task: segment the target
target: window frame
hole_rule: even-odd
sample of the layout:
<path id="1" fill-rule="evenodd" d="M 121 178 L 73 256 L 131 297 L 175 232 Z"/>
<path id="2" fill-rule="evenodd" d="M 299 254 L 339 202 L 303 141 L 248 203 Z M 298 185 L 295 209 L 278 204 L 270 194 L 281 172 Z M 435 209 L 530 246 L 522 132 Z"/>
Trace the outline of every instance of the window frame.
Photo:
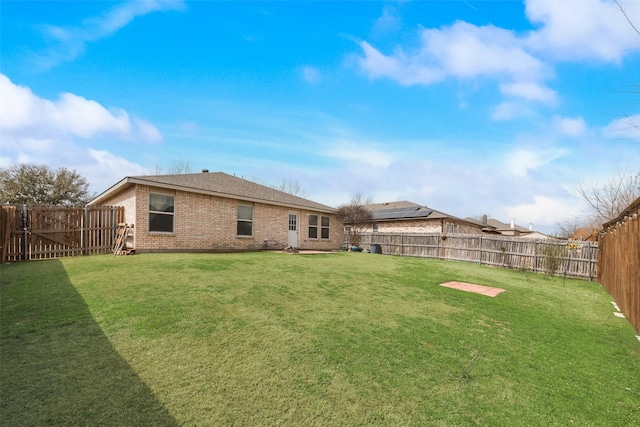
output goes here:
<path id="1" fill-rule="evenodd" d="M 318 219 L 319 215 L 315 214 L 310 214 L 308 218 L 308 235 L 309 239 L 318 239 L 319 237 L 318 230 L 319 226 L 318 223 Z M 312 224 L 312 220 L 311 219 L 313 216 L 315 219 L 315 224 Z M 315 235 L 313 237 L 312 234 L 312 229 Z"/>
<path id="2" fill-rule="evenodd" d="M 158 192 L 149 192 L 148 207 L 148 232 L 150 233 L 175 234 L 175 194 L 170 194 Z M 153 196 L 157 196 L 168 197 L 172 199 L 171 212 L 152 210 L 151 207 L 151 201 Z M 157 230 L 152 229 L 152 221 L 151 219 L 152 215 L 160 215 L 169 216 L 171 219 L 171 231 L 163 230 Z"/>
<path id="3" fill-rule="evenodd" d="M 236 211 L 236 237 L 244 238 L 248 238 L 253 237 L 254 221 L 255 214 L 254 209 L 254 205 L 238 203 Z M 245 218 L 240 218 L 240 211 L 241 207 L 247 208 L 251 208 L 251 219 Z M 240 225 L 241 223 L 245 224 L 249 224 L 250 234 L 240 234 Z"/>
<path id="4" fill-rule="evenodd" d="M 446 225 L 446 233 L 451 233 L 455 234 L 460 233 L 460 225 L 456 223 L 447 222 Z"/>
<path id="5" fill-rule="evenodd" d="M 320 225 L 320 238 L 324 240 L 329 240 L 330 238 L 330 227 L 331 225 L 330 216 L 321 216 Z M 326 219 L 326 226 L 324 222 L 325 218 Z M 325 230 L 326 232 L 326 237 L 325 234 Z"/>

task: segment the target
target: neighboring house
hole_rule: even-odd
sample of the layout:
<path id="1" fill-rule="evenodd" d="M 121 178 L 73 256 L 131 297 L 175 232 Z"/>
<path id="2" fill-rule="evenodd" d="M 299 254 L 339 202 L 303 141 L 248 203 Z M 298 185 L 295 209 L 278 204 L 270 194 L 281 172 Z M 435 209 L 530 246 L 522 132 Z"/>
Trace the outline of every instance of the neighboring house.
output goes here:
<path id="1" fill-rule="evenodd" d="M 365 206 L 372 212 L 375 224 L 372 229 L 366 231 L 397 233 L 451 233 L 478 234 L 482 233 L 482 225 L 475 220 L 462 219 L 422 205 L 406 201 L 391 202 L 374 204 Z"/>
<path id="2" fill-rule="evenodd" d="M 514 219 L 511 220 L 509 224 L 500 221 L 495 219 L 488 219 L 486 215 L 484 215 L 480 223 L 482 224 L 484 233 L 489 234 L 497 234 L 505 236 L 536 239 L 547 239 L 551 236 L 533 230 L 533 225 L 530 223 L 528 228 L 516 224 Z"/>
<path id="3" fill-rule="evenodd" d="M 575 240 L 596 242 L 597 240 L 598 232 L 597 228 L 583 227 L 575 230 L 570 239 Z"/>
<path id="4" fill-rule="evenodd" d="M 211 173 L 203 169 L 203 173 L 126 177 L 92 200 L 89 205 L 116 205 L 125 207 L 125 222 L 134 226 L 131 232 L 133 249 L 139 252 L 178 251 L 224 251 L 274 249 L 282 249 L 288 246 L 304 249 L 323 250 L 338 250 L 344 241 L 343 225 L 336 218 L 334 208 L 221 172 Z"/>

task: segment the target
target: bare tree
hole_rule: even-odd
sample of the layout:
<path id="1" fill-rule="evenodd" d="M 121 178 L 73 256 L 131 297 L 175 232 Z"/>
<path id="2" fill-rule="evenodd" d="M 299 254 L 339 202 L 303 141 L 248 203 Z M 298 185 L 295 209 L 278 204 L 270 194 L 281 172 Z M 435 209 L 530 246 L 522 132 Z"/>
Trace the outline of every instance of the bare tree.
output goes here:
<path id="1" fill-rule="evenodd" d="M 172 174 L 187 174 L 193 172 L 191 162 L 182 158 L 174 158 L 169 165 L 165 172 L 165 170 L 160 164 L 156 164 L 153 171 L 153 175 Z"/>
<path id="2" fill-rule="evenodd" d="M 555 234 L 552 236 L 562 239 L 594 240 L 600 227 L 601 222 L 594 217 L 589 218 L 585 217 L 571 217 L 557 224 Z"/>
<path id="3" fill-rule="evenodd" d="M 615 218 L 628 206 L 636 199 L 640 196 L 640 169 L 635 172 L 631 172 L 618 170 L 616 174 L 611 176 L 608 180 L 601 184 L 588 186 L 580 181 L 577 189 L 580 195 L 590 208 L 594 216 L 598 223 L 603 223 L 611 220 Z"/>
<path id="4" fill-rule="evenodd" d="M 373 226 L 374 222 L 373 217 L 373 213 L 365 206 L 372 204 L 372 199 L 363 197 L 361 193 L 356 193 L 348 204 L 345 204 L 338 207 L 336 214 L 338 218 L 345 226 L 347 230 L 348 242 L 350 246 L 357 246 L 360 244 L 362 233 L 367 229 Z"/>
<path id="5" fill-rule="evenodd" d="M 271 182 L 267 182 L 263 180 L 256 176 L 250 179 L 250 180 L 275 190 L 280 191 L 300 197 L 306 198 L 308 196 L 307 192 L 298 181 L 288 178 L 282 178 L 278 183 Z"/>
<path id="6" fill-rule="evenodd" d="M 577 217 L 571 217 L 557 224 L 556 228 L 555 237 L 563 239 L 567 239 L 572 238 L 579 229 L 583 227 L 584 219 Z"/>
<path id="7" fill-rule="evenodd" d="M 284 178 L 277 184 L 268 184 L 267 186 L 276 190 L 288 193 L 296 196 L 303 197 L 307 197 L 307 192 L 303 189 L 301 185 L 298 181 L 291 179 Z"/>
<path id="8" fill-rule="evenodd" d="M 629 24 L 638 35 L 640 35 L 640 31 L 634 24 L 627 14 L 624 8 L 623 8 L 618 0 L 615 0 L 615 2 L 618 7 L 622 13 Z"/>

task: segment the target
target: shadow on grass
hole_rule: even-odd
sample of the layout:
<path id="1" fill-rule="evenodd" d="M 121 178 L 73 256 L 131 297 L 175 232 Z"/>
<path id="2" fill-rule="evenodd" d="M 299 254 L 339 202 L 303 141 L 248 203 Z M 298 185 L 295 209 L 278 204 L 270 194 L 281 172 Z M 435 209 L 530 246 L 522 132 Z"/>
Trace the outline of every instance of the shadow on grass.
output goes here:
<path id="1" fill-rule="evenodd" d="M 93 319 L 88 307 L 69 280 L 61 262 L 53 260 L 3 266 L 0 278 L 0 425 L 10 426 L 63 425 L 174 426 L 179 425 L 149 388 L 112 346 L 100 327 Z"/>

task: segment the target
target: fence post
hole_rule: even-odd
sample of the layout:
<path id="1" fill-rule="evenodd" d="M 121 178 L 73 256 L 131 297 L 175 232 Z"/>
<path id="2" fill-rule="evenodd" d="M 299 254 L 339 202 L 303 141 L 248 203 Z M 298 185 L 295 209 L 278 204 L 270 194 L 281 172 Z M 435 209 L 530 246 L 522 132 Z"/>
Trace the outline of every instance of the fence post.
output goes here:
<path id="1" fill-rule="evenodd" d="M 28 258 L 28 226 L 29 228 L 28 219 L 28 212 L 27 205 L 23 203 L 22 208 L 22 214 L 23 236 L 23 248 L 22 259 L 26 261 L 30 258 Z"/>
<path id="2" fill-rule="evenodd" d="M 537 252 L 538 242 L 537 238 L 534 242 L 533 267 L 533 272 L 536 273 L 537 273 Z"/>
<path id="3" fill-rule="evenodd" d="M 88 220 L 88 206 L 86 205 L 85 204 L 83 212 L 82 231 L 82 240 L 83 254 L 84 256 L 88 255 L 88 224 L 87 226 Z"/>
<path id="4" fill-rule="evenodd" d="M 592 259 L 593 259 L 591 246 L 591 242 L 589 241 L 587 241 L 588 245 L 587 244 L 588 250 L 588 258 L 589 256 L 588 263 L 588 271 L 589 281 L 592 281 Z"/>

